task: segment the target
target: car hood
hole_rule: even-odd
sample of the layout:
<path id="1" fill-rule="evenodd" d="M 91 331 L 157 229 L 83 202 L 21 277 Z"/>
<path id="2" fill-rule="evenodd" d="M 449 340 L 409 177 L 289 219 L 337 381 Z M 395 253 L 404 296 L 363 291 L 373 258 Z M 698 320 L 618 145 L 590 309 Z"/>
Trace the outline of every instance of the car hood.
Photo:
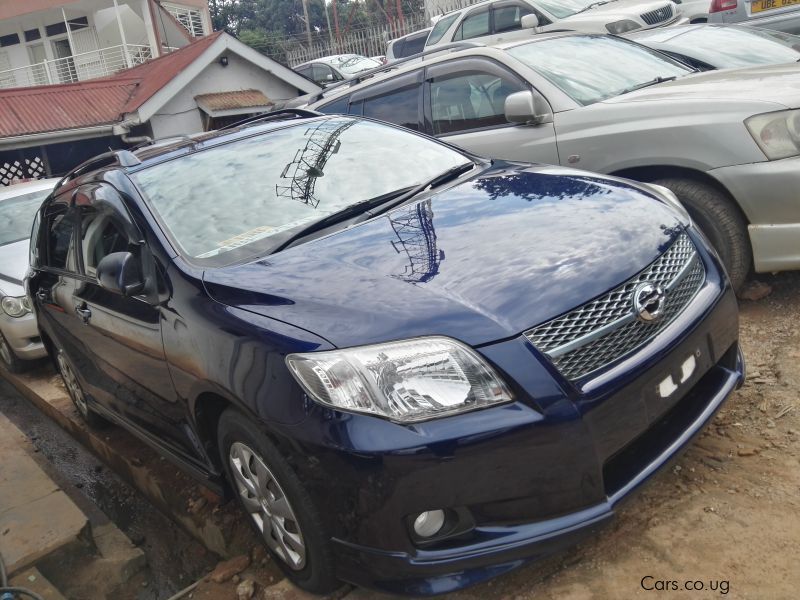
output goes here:
<path id="1" fill-rule="evenodd" d="M 674 101 L 678 99 L 700 99 L 729 101 L 762 101 L 794 108 L 800 107 L 800 63 L 784 64 L 712 71 L 688 75 L 679 79 L 652 86 L 606 100 L 605 103 L 619 103 L 649 101 Z"/>
<path id="2" fill-rule="evenodd" d="M 207 292 L 217 301 L 302 327 L 340 347 L 434 334 L 447 335 L 475 345 L 508 338 L 581 304 L 631 277 L 662 253 L 683 228 L 675 212 L 647 192 L 627 182 L 557 167 L 530 167 L 503 163 L 468 180 L 358 225 L 246 264 L 208 270 L 203 275 Z"/>
<path id="3" fill-rule="evenodd" d="M 7 295 L 18 296 L 24 294 L 23 279 L 28 269 L 29 259 L 29 239 L 24 240 L 0 246 L 0 291 Z"/>

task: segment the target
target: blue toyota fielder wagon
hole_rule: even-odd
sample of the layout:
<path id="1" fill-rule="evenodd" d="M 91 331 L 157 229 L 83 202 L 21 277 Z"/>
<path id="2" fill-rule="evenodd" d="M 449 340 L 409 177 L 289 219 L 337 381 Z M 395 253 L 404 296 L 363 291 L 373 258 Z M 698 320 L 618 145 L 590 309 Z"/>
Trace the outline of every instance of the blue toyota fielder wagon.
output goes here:
<path id="1" fill-rule="evenodd" d="M 284 110 L 219 132 L 158 142 L 138 150 L 109 153 L 84 164 L 63 179 L 36 215 L 27 283 L 42 334 L 79 412 L 93 426 L 110 420 L 129 429 L 212 487 L 231 493 L 291 581 L 312 592 L 329 592 L 343 581 L 395 592 L 431 595 L 473 584 L 569 545 L 611 518 L 616 505 L 688 444 L 743 379 L 736 301 L 717 257 L 672 194 L 663 188 L 556 167 L 485 160 L 413 132 L 367 119 Z"/>

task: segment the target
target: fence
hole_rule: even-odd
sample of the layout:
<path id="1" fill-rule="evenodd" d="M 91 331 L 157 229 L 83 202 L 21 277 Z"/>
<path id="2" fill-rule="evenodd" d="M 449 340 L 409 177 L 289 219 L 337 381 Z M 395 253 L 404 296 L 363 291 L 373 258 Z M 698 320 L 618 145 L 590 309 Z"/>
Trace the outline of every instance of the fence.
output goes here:
<path id="1" fill-rule="evenodd" d="M 109 75 L 128 67 L 128 62 L 132 65 L 140 64 L 151 58 L 149 46 L 127 44 L 127 46 L 116 46 L 100 49 L 8 70 L 0 71 L 0 88 L 35 86 L 62 83 L 71 83 Z"/>

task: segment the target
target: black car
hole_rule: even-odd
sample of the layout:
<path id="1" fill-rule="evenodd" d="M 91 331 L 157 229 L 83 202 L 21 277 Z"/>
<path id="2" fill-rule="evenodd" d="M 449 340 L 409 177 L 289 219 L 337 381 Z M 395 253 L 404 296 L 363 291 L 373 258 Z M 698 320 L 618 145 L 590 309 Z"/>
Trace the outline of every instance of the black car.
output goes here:
<path id="1" fill-rule="evenodd" d="M 408 130 L 361 118 L 285 110 L 220 133 L 101 156 L 68 175 L 42 205 L 35 220 L 28 288 L 46 345 L 80 413 L 94 426 L 109 420 L 132 431 L 212 487 L 230 490 L 291 580 L 310 591 L 329 592 L 342 580 L 389 591 L 428 594 L 453 590 L 496 575 L 573 542 L 613 516 L 615 506 L 685 446 L 743 380 L 735 298 L 718 258 L 667 189 L 560 168 L 485 160 Z"/>

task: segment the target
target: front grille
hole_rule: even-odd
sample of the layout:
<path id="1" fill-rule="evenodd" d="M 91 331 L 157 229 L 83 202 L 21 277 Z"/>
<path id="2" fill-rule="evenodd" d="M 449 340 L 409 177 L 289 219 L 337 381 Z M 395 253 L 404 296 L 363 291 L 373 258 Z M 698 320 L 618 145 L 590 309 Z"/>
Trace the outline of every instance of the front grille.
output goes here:
<path id="1" fill-rule="evenodd" d="M 673 9 L 671 5 L 667 5 L 663 7 L 640 15 L 641 19 L 648 25 L 655 25 L 667 21 L 673 17 Z"/>
<path id="2" fill-rule="evenodd" d="M 705 270 L 693 244 L 686 234 L 681 234 L 667 251 L 637 275 L 606 294 L 557 318 L 523 333 L 539 351 L 544 353 L 567 379 L 576 380 L 606 366 L 634 350 L 654 337 L 685 308 L 700 288 L 705 278 Z M 633 293 L 642 282 L 660 285 L 666 293 L 661 319 L 647 322 L 638 319 L 633 309 Z"/>

